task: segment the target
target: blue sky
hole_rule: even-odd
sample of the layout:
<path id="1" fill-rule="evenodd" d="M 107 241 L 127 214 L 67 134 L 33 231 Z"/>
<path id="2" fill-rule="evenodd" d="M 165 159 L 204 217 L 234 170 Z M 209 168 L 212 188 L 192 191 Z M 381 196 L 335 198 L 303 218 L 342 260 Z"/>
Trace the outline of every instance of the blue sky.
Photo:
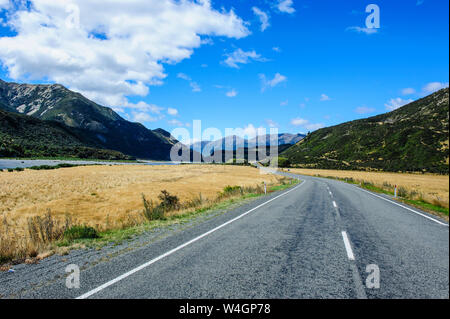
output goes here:
<path id="1" fill-rule="evenodd" d="M 112 107 L 127 119 L 139 121 L 150 128 L 160 127 L 170 131 L 177 127 L 188 127 L 193 120 L 202 120 L 202 127 L 233 128 L 252 128 L 276 126 L 280 132 L 305 132 L 355 119 L 386 112 L 448 85 L 449 54 L 448 31 L 449 25 L 448 4 L 447 0 L 358 1 L 293 0 L 213 1 L 200 18 L 196 19 L 196 7 L 180 6 L 168 0 L 167 10 L 186 12 L 180 17 L 190 17 L 184 26 L 178 17 L 169 31 L 148 39 L 158 48 L 167 46 L 167 51 L 150 51 L 155 65 L 142 74 L 138 63 L 147 63 L 144 53 L 137 50 L 123 53 L 143 57 L 137 62 L 118 63 L 123 45 L 114 47 L 114 55 L 110 56 L 99 49 L 88 56 L 83 56 L 85 51 L 75 54 L 69 44 L 57 42 L 64 32 L 56 33 L 52 39 L 47 39 L 48 31 L 36 36 L 26 30 L 27 22 L 14 22 L 16 30 L 12 30 L 12 17 L 19 12 L 24 20 L 25 13 L 34 10 L 53 15 L 48 23 L 58 24 L 57 8 L 37 4 L 26 8 L 0 0 L 1 16 L 4 23 L 0 30 L 0 61 L 2 65 L 0 76 L 3 80 L 38 83 L 59 82 L 86 95 L 104 105 Z M 91 31 L 89 40 L 81 37 L 79 47 L 94 40 L 105 45 L 114 45 L 114 26 L 102 22 L 104 30 L 96 26 L 96 15 L 86 17 L 84 4 L 80 1 L 82 29 Z M 366 8 L 372 2 L 380 7 L 380 29 L 366 29 Z M 140 39 L 160 30 L 159 25 L 143 24 L 135 38 L 136 26 L 123 26 L 131 35 L 130 39 Z M 99 71 L 93 72 L 83 70 L 84 61 L 101 52 L 102 59 L 92 59 L 96 65 L 88 67 Z M 102 80 L 110 77 L 120 84 L 110 90 Z M 180 35 L 179 44 L 172 48 L 171 36 Z M 158 13 L 151 11 L 146 13 L 149 20 L 158 18 Z M 114 68 L 120 69 L 121 74 L 130 73 L 128 78 L 112 73 Z M 263 27 L 261 17 L 264 13 L 268 18 Z M 201 37 L 201 44 L 195 42 L 194 34 Z M 188 52 L 177 52 L 178 48 L 186 48 Z M 57 62 L 47 59 L 48 55 L 54 56 Z M 32 51 L 22 55 L 19 49 Z M 208 6 L 197 1 L 196 6 Z M 71 35 L 76 42 L 78 35 Z"/>

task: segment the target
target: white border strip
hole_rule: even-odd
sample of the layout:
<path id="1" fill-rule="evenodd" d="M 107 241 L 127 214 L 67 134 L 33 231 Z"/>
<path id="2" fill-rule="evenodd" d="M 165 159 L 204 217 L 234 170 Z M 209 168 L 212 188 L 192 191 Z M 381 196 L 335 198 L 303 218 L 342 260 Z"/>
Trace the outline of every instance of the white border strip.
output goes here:
<path id="1" fill-rule="evenodd" d="M 353 253 L 349 239 L 347 234 L 346 231 L 342 231 L 342 235 L 344 243 L 347 253 L 348 259 L 354 261 L 355 259 L 355 257 Z"/>
<path id="2" fill-rule="evenodd" d="M 86 293 L 76 298 L 77 299 L 85 299 L 95 294 L 116 283 L 130 276 L 139 271 L 144 269 L 162 259 L 192 244 L 226 226 L 240 219 L 254 211 L 281 197 L 286 195 L 304 185 L 305 181 L 299 185 L 292 189 L 284 193 L 273 198 L 254 208 L 219 226 L 189 241 L 165 253 L 134 269 Z"/>
<path id="3" fill-rule="evenodd" d="M 355 187 L 356 188 L 367 193 L 379 198 L 401 207 L 414 213 L 421 216 L 433 221 L 439 224 L 444 226 L 449 227 L 449 225 L 440 221 L 429 216 L 416 211 L 410 208 L 393 201 L 386 198 L 382 196 L 377 195 L 371 192 L 365 190 L 361 188 Z"/>

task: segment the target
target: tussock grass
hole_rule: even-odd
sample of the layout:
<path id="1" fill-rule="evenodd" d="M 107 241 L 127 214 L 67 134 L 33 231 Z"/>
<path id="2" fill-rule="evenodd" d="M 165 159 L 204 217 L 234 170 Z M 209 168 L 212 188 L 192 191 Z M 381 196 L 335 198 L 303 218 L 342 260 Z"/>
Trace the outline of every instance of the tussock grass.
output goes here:
<path id="1" fill-rule="evenodd" d="M 201 213 L 220 203 L 246 197 L 257 196 L 264 193 L 263 182 L 267 183 L 269 192 L 282 185 L 290 185 L 287 179 L 272 175 L 261 175 L 259 170 L 248 167 L 200 165 L 190 166 L 132 166 L 116 167 L 104 166 L 67 168 L 63 170 L 39 171 L 28 170 L 4 174 L 0 181 L 0 264 L 10 260 L 25 260 L 46 252 L 55 252 L 57 248 L 70 246 L 91 234 L 96 234 L 100 237 L 109 238 L 109 233 L 128 233 L 127 229 L 139 228 L 143 225 L 159 223 L 168 220 L 182 218 L 193 213 Z"/>
<path id="2" fill-rule="evenodd" d="M 305 175 L 335 178 L 352 183 L 361 184 L 372 185 L 377 188 L 390 194 L 393 194 L 395 185 L 398 185 L 398 195 L 406 199 L 411 200 L 421 201 L 441 207 L 449 209 L 449 175 L 425 174 L 401 173 L 373 172 L 355 171 L 326 170 L 312 169 L 291 169 L 291 172 Z"/>
<path id="3" fill-rule="evenodd" d="M 410 174 L 396 173 L 374 172 L 346 171 L 301 169 L 291 169 L 291 172 L 300 174 L 340 180 L 349 183 L 359 185 L 364 188 L 372 191 L 382 193 L 393 196 L 395 191 L 395 185 L 397 185 L 397 195 L 399 200 L 416 207 L 437 215 L 447 220 L 449 215 L 449 176 L 428 174 Z"/>

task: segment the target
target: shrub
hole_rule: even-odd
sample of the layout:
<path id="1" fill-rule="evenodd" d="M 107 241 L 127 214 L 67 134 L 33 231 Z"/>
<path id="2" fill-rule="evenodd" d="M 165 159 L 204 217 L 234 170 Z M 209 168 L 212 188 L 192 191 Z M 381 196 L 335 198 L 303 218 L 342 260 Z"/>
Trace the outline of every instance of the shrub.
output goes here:
<path id="1" fill-rule="evenodd" d="M 99 238 L 99 236 L 97 230 L 92 227 L 86 226 L 74 226 L 65 230 L 63 237 L 68 240 L 87 239 L 92 239 Z"/>
<path id="2" fill-rule="evenodd" d="M 163 190 L 159 196 L 158 197 L 161 201 L 161 202 L 159 206 L 165 211 L 178 210 L 180 207 L 180 202 L 178 197 L 170 195 L 166 190 Z"/>
<path id="3" fill-rule="evenodd" d="M 198 197 L 194 197 L 193 199 L 188 201 L 184 204 L 183 205 L 184 208 L 195 208 L 201 206 L 205 201 L 203 198 L 201 193 L 199 193 Z"/>
<path id="4" fill-rule="evenodd" d="M 284 157 L 278 157 L 278 167 L 283 168 L 287 168 L 291 167 L 291 163 L 289 159 Z"/>
<path id="5" fill-rule="evenodd" d="M 159 205 L 155 205 L 152 201 L 148 201 L 142 193 L 142 197 L 144 206 L 143 216 L 149 221 L 158 220 L 164 219 L 164 209 Z"/>
<path id="6" fill-rule="evenodd" d="M 33 242 L 38 243 L 48 243 L 62 238 L 64 233 L 70 226 L 72 222 L 70 216 L 66 216 L 64 223 L 58 220 L 53 218 L 49 209 L 43 217 L 39 216 L 36 216 L 28 218 L 28 232 Z"/>
<path id="7" fill-rule="evenodd" d="M 408 195 L 408 191 L 405 187 L 401 186 L 399 188 L 398 186 L 397 195 L 400 197 L 406 198 Z"/>

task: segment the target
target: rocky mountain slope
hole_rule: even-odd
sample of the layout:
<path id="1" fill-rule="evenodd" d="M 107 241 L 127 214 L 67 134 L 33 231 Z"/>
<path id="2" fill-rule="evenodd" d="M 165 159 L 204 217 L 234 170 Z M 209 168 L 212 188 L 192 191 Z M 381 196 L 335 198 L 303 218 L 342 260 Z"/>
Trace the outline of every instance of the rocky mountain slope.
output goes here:
<path id="1" fill-rule="evenodd" d="M 296 166 L 305 167 L 344 169 L 374 169 L 390 171 L 422 171 L 449 174 L 449 89 L 446 88 L 426 97 L 404 106 L 394 111 L 365 119 L 353 121 L 315 131 L 304 139 L 281 154 Z"/>
<path id="2" fill-rule="evenodd" d="M 4 110 L 34 117 L 38 119 L 56 121 L 64 124 L 69 127 L 84 131 L 83 135 L 88 137 L 102 148 L 116 150 L 140 158 L 160 160 L 168 160 L 171 148 L 176 141 L 158 132 L 149 130 L 139 123 L 132 123 L 122 118 L 110 108 L 101 106 L 91 101 L 80 94 L 69 90 L 60 85 L 35 85 L 10 83 L 0 80 L 0 107 Z"/>
<path id="3" fill-rule="evenodd" d="M 116 151 L 101 149 L 99 144 L 85 136 L 83 130 L 70 128 L 63 124 L 58 122 L 48 121 L 43 121 L 32 117 L 4 111 L 0 109 L 0 157 L 67 157 L 86 158 L 116 160 L 129 160 L 133 158 Z"/>

